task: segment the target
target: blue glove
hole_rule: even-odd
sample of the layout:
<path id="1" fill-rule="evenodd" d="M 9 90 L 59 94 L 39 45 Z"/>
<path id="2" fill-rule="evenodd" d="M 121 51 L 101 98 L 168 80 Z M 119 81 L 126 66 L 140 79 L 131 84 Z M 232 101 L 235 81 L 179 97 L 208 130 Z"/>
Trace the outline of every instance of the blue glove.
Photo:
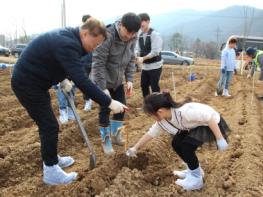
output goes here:
<path id="1" fill-rule="evenodd" d="M 226 69 L 226 67 L 225 67 L 221 69 L 223 75 L 224 73 L 225 75 Z"/>
<path id="2" fill-rule="evenodd" d="M 219 150 L 226 150 L 228 146 L 228 144 L 224 138 L 220 138 L 222 139 L 217 139 L 216 142 Z"/>

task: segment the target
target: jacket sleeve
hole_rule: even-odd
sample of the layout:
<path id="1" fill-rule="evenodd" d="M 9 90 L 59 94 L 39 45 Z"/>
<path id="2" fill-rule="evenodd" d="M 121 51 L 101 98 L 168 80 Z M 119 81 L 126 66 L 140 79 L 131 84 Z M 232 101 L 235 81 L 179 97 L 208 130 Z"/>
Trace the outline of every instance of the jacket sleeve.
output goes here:
<path id="1" fill-rule="evenodd" d="M 160 136 L 163 131 L 164 133 L 164 130 L 160 127 L 158 123 L 156 121 L 156 123 L 152 125 L 152 127 L 148 130 L 147 134 L 154 138 L 159 136 L 159 134 Z"/>
<path id="2" fill-rule="evenodd" d="M 112 41 L 112 39 L 109 34 L 108 37 L 100 46 L 99 45 L 93 53 L 92 62 L 92 76 L 95 83 L 103 90 L 107 88 L 106 85 L 106 65 L 108 58 Z"/>
<path id="3" fill-rule="evenodd" d="M 226 69 L 227 67 L 227 61 L 226 63 L 227 59 L 227 55 L 228 55 L 226 50 L 223 50 L 221 56 L 221 69 Z"/>
<path id="4" fill-rule="evenodd" d="M 83 93 L 102 106 L 109 106 L 111 101 L 111 99 L 100 89 L 87 77 L 85 75 L 84 65 L 81 61 L 80 53 L 80 46 L 73 43 L 66 43 L 56 48 L 55 52 L 55 56 L 57 60 L 63 68 L 67 76 L 69 76 L 71 79 L 75 84 Z"/>
<path id="5" fill-rule="evenodd" d="M 131 81 L 129 82 L 133 82 L 133 78 L 135 71 L 135 49 L 136 41 L 135 39 L 131 46 L 131 49 L 130 49 L 132 53 L 131 56 L 131 58 L 125 70 L 125 74 L 126 82 Z"/>
<path id="6" fill-rule="evenodd" d="M 153 31 L 151 35 L 151 51 L 147 56 L 151 58 L 159 55 L 162 50 L 163 45 L 163 41 L 161 36 L 158 32 L 154 31 Z"/>

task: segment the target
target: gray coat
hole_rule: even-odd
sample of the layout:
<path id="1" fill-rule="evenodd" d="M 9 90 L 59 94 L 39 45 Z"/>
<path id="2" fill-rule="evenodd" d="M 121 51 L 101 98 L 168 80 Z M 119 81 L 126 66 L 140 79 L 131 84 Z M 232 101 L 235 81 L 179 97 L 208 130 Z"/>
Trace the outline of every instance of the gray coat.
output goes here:
<path id="1" fill-rule="evenodd" d="M 133 82 L 133 77 L 135 70 L 135 53 L 134 49 L 136 44 L 136 38 L 135 38 L 128 42 L 124 42 L 120 39 L 118 30 L 118 26 L 119 22 L 117 22 L 113 25 L 107 27 L 108 38 L 99 46 L 96 49 L 93 53 L 92 66 L 92 77 L 96 84 L 102 89 L 110 88 L 115 89 L 120 86 L 123 82 L 125 76 L 126 81 Z"/>

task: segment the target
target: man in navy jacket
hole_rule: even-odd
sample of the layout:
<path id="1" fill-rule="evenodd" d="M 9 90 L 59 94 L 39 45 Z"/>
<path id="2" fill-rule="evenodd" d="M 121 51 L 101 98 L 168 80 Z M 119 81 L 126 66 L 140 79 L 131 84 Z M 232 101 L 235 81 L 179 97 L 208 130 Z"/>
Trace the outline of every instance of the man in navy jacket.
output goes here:
<path id="1" fill-rule="evenodd" d="M 41 153 L 43 161 L 43 182 L 53 185 L 70 183 L 77 178 L 77 173 L 73 172 L 69 173 L 64 172 L 62 168 L 72 165 L 75 161 L 70 157 L 60 157 L 57 153 L 57 147 L 59 126 L 51 106 L 50 95 L 48 91 L 52 85 L 56 85 L 68 77 L 72 80 L 75 84 L 83 93 L 102 106 L 109 107 L 115 113 L 119 113 L 124 111 L 126 106 L 117 101 L 113 100 L 94 84 L 91 82 L 85 74 L 84 65 L 80 58 L 86 53 L 92 51 L 106 38 L 106 30 L 104 25 L 96 19 L 92 18 L 77 28 L 65 28 L 45 33 L 41 35 L 32 41 L 23 52 L 20 57 L 15 66 L 11 82 L 12 88 L 21 104 L 25 107 L 30 116 L 36 123 L 39 129 L 40 140 L 41 144 Z M 64 82 L 65 89 L 70 90 L 71 84 L 68 81 Z"/>

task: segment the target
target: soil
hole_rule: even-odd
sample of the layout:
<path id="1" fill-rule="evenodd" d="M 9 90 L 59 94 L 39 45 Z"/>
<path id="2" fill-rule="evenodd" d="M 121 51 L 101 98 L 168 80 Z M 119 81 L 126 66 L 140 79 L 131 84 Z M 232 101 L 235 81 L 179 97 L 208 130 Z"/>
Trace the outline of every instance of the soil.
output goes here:
<path id="1" fill-rule="evenodd" d="M 217 150 L 215 145 L 203 145 L 197 152 L 201 165 L 205 172 L 205 187 L 199 191 L 185 191 L 175 184 L 176 177 L 172 175 L 172 170 L 184 168 L 181 160 L 171 148 L 171 136 L 163 135 L 155 139 L 140 150 L 137 157 L 128 159 L 124 153 L 124 147 L 114 146 L 116 152 L 115 156 L 105 157 L 102 150 L 98 129 L 98 105 L 94 105 L 92 111 L 88 112 L 83 111 L 84 102 L 81 93 L 77 91 L 77 107 L 79 115 L 83 121 L 95 150 L 97 158 L 97 168 L 89 170 L 89 155 L 76 123 L 72 122 L 62 126 L 59 135 L 59 155 L 71 155 L 76 161 L 74 165 L 66 169 L 67 172 L 74 171 L 78 172 L 78 180 L 69 185 L 59 186 L 48 186 L 42 183 L 42 162 L 40 156 L 40 145 L 37 127 L 27 114 L 23 107 L 19 104 L 10 87 L 10 73 L 8 69 L 0 71 L 0 192 L 0 196 L 117 196 L 187 196 L 191 197 L 218 196 L 259 196 L 263 196 L 263 102 L 256 97 L 263 95 L 263 85 L 256 82 L 254 92 L 252 80 L 240 75 L 234 76 L 230 88 L 231 98 L 214 97 L 215 86 L 219 76 L 218 62 L 214 61 L 203 60 L 191 71 L 196 73 L 197 79 L 191 82 L 187 81 L 191 67 L 173 66 L 164 66 L 160 82 L 162 89 L 167 88 L 173 91 L 172 72 L 176 80 L 176 94 L 172 93 L 177 100 L 182 100 L 188 95 L 196 101 L 208 104 L 220 112 L 227 122 L 232 130 L 229 139 L 229 150 L 222 152 Z M 155 121 L 142 112 L 142 98 L 139 84 L 140 80 L 139 73 L 136 73 L 134 95 L 128 98 L 127 103 L 130 109 L 125 118 L 126 122 L 125 132 L 129 132 L 129 146 L 132 146 L 147 130 Z M 58 109 L 54 91 L 51 89 L 52 105 L 57 116 Z"/>

